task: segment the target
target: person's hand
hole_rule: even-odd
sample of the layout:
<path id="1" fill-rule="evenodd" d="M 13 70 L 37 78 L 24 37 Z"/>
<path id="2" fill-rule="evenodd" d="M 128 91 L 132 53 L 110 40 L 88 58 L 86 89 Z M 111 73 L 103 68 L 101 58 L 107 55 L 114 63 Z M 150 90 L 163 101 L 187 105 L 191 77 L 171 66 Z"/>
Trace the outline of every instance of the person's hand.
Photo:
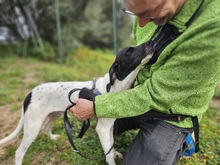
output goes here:
<path id="1" fill-rule="evenodd" d="M 70 110 L 72 113 L 78 120 L 83 121 L 84 121 L 94 116 L 95 116 L 93 106 L 93 101 L 90 101 L 86 99 L 81 99 L 79 98 L 76 103 L 76 105 L 70 108 Z"/>

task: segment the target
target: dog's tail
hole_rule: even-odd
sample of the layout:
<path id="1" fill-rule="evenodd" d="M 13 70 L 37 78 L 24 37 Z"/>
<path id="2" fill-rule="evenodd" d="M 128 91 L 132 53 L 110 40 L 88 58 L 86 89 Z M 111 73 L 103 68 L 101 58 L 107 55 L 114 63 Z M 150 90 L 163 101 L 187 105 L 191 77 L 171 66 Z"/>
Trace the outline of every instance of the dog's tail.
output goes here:
<path id="1" fill-rule="evenodd" d="M 5 139 L 0 140 L 0 145 L 5 143 L 11 140 L 17 136 L 23 127 L 24 119 L 24 112 L 22 107 L 21 116 L 19 123 L 16 128 L 11 134 L 4 138 Z"/>

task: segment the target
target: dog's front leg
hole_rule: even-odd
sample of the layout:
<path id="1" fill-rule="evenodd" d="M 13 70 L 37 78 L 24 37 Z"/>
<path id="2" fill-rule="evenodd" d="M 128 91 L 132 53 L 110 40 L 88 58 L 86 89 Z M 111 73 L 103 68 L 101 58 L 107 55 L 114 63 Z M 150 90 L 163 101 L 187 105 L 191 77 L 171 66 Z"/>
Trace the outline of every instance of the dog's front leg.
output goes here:
<path id="1" fill-rule="evenodd" d="M 114 143 L 113 132 L 113 128 L 115 119 L 99 118 L 98 121 L 96 128 L 96 131 L 98 135 L 103 149 L 105 154 L 110 150 Z M 112 150 L 106 156 L 106 162 L 110 165 L 116 165 L 115 160 L 115 152 L 113 147 Z"/>

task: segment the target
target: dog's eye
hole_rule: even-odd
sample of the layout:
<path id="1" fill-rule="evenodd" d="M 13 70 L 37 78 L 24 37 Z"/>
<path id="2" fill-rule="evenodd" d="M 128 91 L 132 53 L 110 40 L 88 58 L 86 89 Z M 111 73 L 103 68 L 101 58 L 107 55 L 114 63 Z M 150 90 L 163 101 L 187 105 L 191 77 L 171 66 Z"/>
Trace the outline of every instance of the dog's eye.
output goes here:
<path id="1" fill-rule="evenodd" d="M 129 47 L 127 51 L 132 52 L 134 51 L 134 47 Z"/>

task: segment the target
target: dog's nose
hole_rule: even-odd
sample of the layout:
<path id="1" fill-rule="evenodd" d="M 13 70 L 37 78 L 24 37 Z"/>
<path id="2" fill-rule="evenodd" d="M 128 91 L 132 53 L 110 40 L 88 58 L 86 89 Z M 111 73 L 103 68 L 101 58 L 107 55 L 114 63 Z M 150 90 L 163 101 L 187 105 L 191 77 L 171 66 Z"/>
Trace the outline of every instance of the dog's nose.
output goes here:
<path id="1" fill-rule="evenodd" d="M 155 52 L 155 50 L 156 44 L 151 40 L 150 40 L 145 43 L 146 51 L 153 53 L 151 52 Z"/>

